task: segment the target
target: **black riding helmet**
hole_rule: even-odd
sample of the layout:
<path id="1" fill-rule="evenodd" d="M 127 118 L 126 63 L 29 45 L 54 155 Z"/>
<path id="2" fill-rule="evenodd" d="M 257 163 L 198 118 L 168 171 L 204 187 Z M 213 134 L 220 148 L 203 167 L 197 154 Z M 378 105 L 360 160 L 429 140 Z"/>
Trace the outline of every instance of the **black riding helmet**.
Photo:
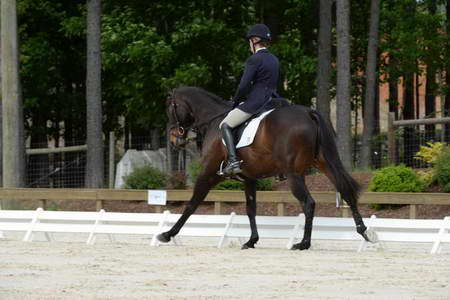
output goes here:
<path id="1" fill-rule="evenodd" d="M 245 39 L 248 40 L 252 37 L 258 37 L 262 39 L 260 40 L 271 41 L 271 34 L 269 28 L 264 24 L 256 24 L 251 27 L 246 36 Z"/>

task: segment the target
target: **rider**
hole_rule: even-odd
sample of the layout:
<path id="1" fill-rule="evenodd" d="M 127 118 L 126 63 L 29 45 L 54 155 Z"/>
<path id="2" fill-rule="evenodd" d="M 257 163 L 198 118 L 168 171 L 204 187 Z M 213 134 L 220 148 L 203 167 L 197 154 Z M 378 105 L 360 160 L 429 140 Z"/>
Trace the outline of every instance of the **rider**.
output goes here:
<path id="1" fill-rule="evenodd" d="M 233 175 L 241 172 L 240 163 L 236 155 L 236 150 L 233 138 L 232 129 L 243 123 L 254 114 L 258 113 L 261 108 L 274 96 L 278 97 L 276 90 L 279 77 L 279 62 L 276 56 L 270 53 L 267 49 L 271 40 L 271 36 L 269 28 L 263 24 L 257 24 L 252 26 L 246 36 L 246 39 L 249 43 L 250 51 L 254 54 L 247 59 L 245 66 L 245 70 L 235 95 L 233 98 L 234 103 L 233 108 L 219 125 L 222 135 L 228 151 L 228 162 L 226 168 L 222 171 L 227 175 Z"/>

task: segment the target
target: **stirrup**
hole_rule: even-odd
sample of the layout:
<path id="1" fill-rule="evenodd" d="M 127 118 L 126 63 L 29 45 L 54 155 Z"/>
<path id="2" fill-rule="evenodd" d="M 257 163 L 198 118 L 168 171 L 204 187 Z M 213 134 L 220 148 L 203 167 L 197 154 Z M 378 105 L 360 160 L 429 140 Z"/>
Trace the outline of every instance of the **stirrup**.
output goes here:
<path id="1" fill-rule="evenodd" d="M 226 167 L 223 169 L 221 173 L 225 175 L 235 175 L 241 173 L 242 171 L 240 167 L 240 165 L 242 161 L 236 160 L 238 161 L 228 162 Z"/>

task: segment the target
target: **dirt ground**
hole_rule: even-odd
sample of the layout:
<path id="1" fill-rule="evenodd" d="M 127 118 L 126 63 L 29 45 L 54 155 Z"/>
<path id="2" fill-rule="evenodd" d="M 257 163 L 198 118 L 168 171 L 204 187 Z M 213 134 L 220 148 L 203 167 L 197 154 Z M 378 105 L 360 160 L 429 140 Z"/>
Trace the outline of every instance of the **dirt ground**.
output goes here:
<path id="1" fill-rule="evenodd" d="M 432 299 L 450 299 L 450 246 L 444 247 L 444 253 L 439 255 L 426 254 L 431 245 L 413 245 L 389 244 L 386 250 L 378 251 L 373 248 L 361 253 L 356 253 L 357 242 L 314 241 L 311 250 L 301 252 L 284 249 L 285 241 L 277 240 L 261 240 L 256 249 L 240 250 L 236 242 L 225 248 L 215 249 L 216 239 L 183 239 L 183 246 L 173 246 L 149 247 L 149 238 L 135 237 L 118 237 L 118 242 L 113 244 L 102 238 L 94 245 L 89 246 L 83 243 L 86 236 L 72 235 L 55 236 L 56 242 L 35 241 L 30 243 L 19 241 L 19 237 L 9 236 L 7 240 L 0 240 L 0 300 L 32 299 L 228 299 Z"/>

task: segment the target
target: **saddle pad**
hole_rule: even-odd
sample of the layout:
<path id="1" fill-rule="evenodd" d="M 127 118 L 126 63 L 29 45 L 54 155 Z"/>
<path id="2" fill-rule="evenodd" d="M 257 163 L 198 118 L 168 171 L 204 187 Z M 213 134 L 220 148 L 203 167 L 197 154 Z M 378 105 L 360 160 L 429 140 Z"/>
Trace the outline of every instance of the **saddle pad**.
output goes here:
<path id="1" fill-rule="evenodd" d="M 236 149 L 248 146 L 252 144 L 258 128 L 261 121 L 263 119 L 270 113 L 275 109 L 273 109 L 263 113 L 259 116 L 258 117 L 251 120 L 245 128 L 236 146 Z"/>

